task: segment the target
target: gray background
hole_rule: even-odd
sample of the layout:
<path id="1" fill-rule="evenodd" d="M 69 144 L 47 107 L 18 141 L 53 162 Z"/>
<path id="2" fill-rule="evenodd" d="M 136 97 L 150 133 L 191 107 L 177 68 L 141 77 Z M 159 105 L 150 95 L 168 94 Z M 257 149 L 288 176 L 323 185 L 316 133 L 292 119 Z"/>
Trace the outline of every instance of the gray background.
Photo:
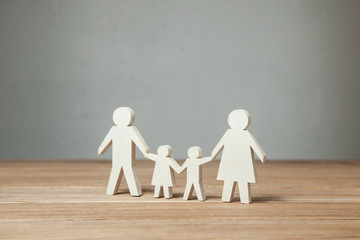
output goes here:
<path id="1" fill-rule="evenodd" d="M 360 74 L 360 1 L 330 0 L 196 1 L 32 1 L 0 0 L 0 158 L 96 158 L 97 149 L 112 124 L 112 112 L 118 106 L 129 106 L 135 109 L 137 126 L 153 151 L 161 144 L 173 145 L 175 158 L 184 158 L 188 147 L 199 144 L 207 156 L 227 128 L 227 114 L 235 108 L 246 108 L 253 118 L 251 129 L 270 159 L 300 159 L 325 158 L 338 159 L 359 158 L 360 120 L 359 102 Z"/>

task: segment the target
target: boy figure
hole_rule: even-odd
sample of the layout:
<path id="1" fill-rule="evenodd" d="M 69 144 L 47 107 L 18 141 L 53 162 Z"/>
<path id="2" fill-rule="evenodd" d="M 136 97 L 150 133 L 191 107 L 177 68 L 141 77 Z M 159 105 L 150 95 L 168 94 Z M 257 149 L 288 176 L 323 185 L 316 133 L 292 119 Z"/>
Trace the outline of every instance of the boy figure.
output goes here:
<path id="1" fill-rule="evenodd" d="M 183 198 L 184 200 L 188 200 L 191 196 L 194 189 L 195 189 L 196 194 L 199 201 L 205 201 L 206 199 L 202 181 L 202 164 L 206 163 L 212 160 L 214 158 L 212 157 L 201 158 L 201 155 L 202 151 L 200 147 L 195 146 L 188 149 L 188 153 L 189 159 L 188 157 L 182 166 L 181 165 L 180 172 L 182 172 L 186 167 L 187 169 L 187 182 Z"/>

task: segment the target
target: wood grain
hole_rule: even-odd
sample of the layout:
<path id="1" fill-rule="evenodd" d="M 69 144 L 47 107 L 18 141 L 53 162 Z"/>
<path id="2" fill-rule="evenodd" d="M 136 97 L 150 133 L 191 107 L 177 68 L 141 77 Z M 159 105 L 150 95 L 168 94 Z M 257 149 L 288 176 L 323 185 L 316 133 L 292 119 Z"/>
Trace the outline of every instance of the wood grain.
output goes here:
<path id="1" fill-rule="evenodd" d="M 360 239 L 360 161 L 270 161 L 265 164 L 257 164 L 258 174 L 258 184 L 252 184 L 253 204 L 240 204 L 238 190 L 235 195 L 235 203 L 221 203 L 222 182 L 216 180 L 218 161 L 203 165 L 203 181 L 208 201 L 198 202 L 195 197 L 189 201 L 181 200 L 185 186 L 186 174 L 177 175 L 177 185 L 174 189 L 174 199 L 154 199 L 153 194 L 153 186 L 150 185 L 154 163 L 150 161 L 137 161 L 137 167 L 144 194 L 142 197 L 130 197 L 126 187 L 121 185 L 119 194 L 111 196 L 105 194 L 107 182 L 111 167 L 111 161 L 75 160 L 77 161 L 45 160 L 1 160 L 0 165 L 0 239 L 103 239 L 107 238 L 158 239 L 182 239 L 186 238 L 203 239 Z"/>

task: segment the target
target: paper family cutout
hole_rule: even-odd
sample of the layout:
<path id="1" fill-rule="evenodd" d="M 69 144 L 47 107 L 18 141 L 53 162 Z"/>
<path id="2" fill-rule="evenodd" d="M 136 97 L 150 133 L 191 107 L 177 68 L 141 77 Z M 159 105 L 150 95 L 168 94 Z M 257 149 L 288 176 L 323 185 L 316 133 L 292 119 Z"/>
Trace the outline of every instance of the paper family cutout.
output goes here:
<path id="1" fill-rule="evenodd" d="M 118 189 L 123 175 L 125 176 L 126 180 L 131 196 L 141 196 L 142 192 L 134 162 L 135 158 L 135 146 L 138 147 L 145 157 L 155 162 L 155 166 L 151 184 L 155 186 L 154 197 L 159 198 L 162 194 L 166 198 L 170 198 L 173 196 L 172 189 L 175 185 L 175 176 L 174 171 L 179 174 L 187 168 L 187 182 L 183 198 L 185 200 L 189 200 L 194 189 L 199 201 L 205 201 L 206 198 L 202 181 L 202 165 L 213 160 L 222 152 L 217 179 L 224 181 L 222 197 L 222 202 L 231 202 L 237 184 L 239 188 L 241 203 L 251 203 L 250 183 L 256 183 L 256 174 L 254 166 L 254 153 L 258 156 L 261 161 L 265 163 L 266 155 L 248 128 L 250 124 L 250 117 L 248 112 L 242 109 L 235 110 L 230 113 L 228 119 L 229 128 L 215 147 L 210 157 L 201 158 L 202 152 L 201 148 L 196 146 L 188 149 L 188 157 L 181 167 L 171 156 L 172 148 L 168 145 L 164 145 L 159 147 L 156 154 L 150 153 L 150 149 L 145 141 L 136 127 L 132 125 L 135 119 L 134 111 L 128 107 L 120 107 L 115 110 L 113 116 L 113 120 L 115 124 L 110 130 L 101 144 L 98 150 L 98 155 L 103 155 L 112 144 L 112 168 L 108 184 L 106 193 L 110 195 L 115 195 Z"/>

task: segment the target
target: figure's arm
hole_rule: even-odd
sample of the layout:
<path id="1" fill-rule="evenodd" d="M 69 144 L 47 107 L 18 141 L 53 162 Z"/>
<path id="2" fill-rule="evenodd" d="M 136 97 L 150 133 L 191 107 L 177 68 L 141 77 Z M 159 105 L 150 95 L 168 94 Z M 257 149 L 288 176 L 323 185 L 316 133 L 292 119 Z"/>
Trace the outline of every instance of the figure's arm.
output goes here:
<path id="1" fill-rule="evenodd" d="M 146 152 L 147 153 L 151 152 L 150 151 L 149 147 L 142 136 L 138 130 L 135 126 L 133 126 L 131 127 L 132 135 L 132 139 L 135 144 L 145 156 Z"/>
<path id="2" fill-rule="evenodd" d="M 178 173 L 180 174 L 186 167 L 187 169 L 187 164 L 188 160 L 186 160 L 180 168 Z"/>
<path id="3" fill-rule="evenodd" d="M 227 132 L 225 132 L 225 133 L 218 143 L 213 150 L 211 155 L 212 159 L 215 159 L 223 149 L 224 145 L 225 137 L 226 139 Z"/>
<path id="4" fill-rule="evenodd" d="M 145 153 L 144 156 L 149 159 L 155 161 L 159 160 L 158 159 L 158 155 L 150 153 Z"/>
<path id="5" fill-rule="evenodd" d="M 213 160 L 214 159 L 211 155 L 211 157 L 207 157 L 199 159 L 198 161 L 199 165 L 204 164 Z"/>
<path id="6" fill-rule="evenodd" d="M 180 173 L 181 167 L 179 165 L 175 160 L 176 159 L 171 158 L 169 159 L 170 163 L 170 165 L 169 163 L 170 167 L 172 167 L 179 175 Z"/>
<path id="7" fill-rule="evenodd" d="M 265 153 L 257 141 L 252 133 L 248 129 L 249 137 L 249 143 L 251 147 L 256 154 L 263 163 L 266 161 L 266 155 Z"/>
<path id="8" fill-rule="evenodd" d="M 104 154 L 111 145 L 112 143 L 112 135 L 114 127 L 112 127 L 107 134 L 98 149 L 98 154 L 99 156 Z"/>

